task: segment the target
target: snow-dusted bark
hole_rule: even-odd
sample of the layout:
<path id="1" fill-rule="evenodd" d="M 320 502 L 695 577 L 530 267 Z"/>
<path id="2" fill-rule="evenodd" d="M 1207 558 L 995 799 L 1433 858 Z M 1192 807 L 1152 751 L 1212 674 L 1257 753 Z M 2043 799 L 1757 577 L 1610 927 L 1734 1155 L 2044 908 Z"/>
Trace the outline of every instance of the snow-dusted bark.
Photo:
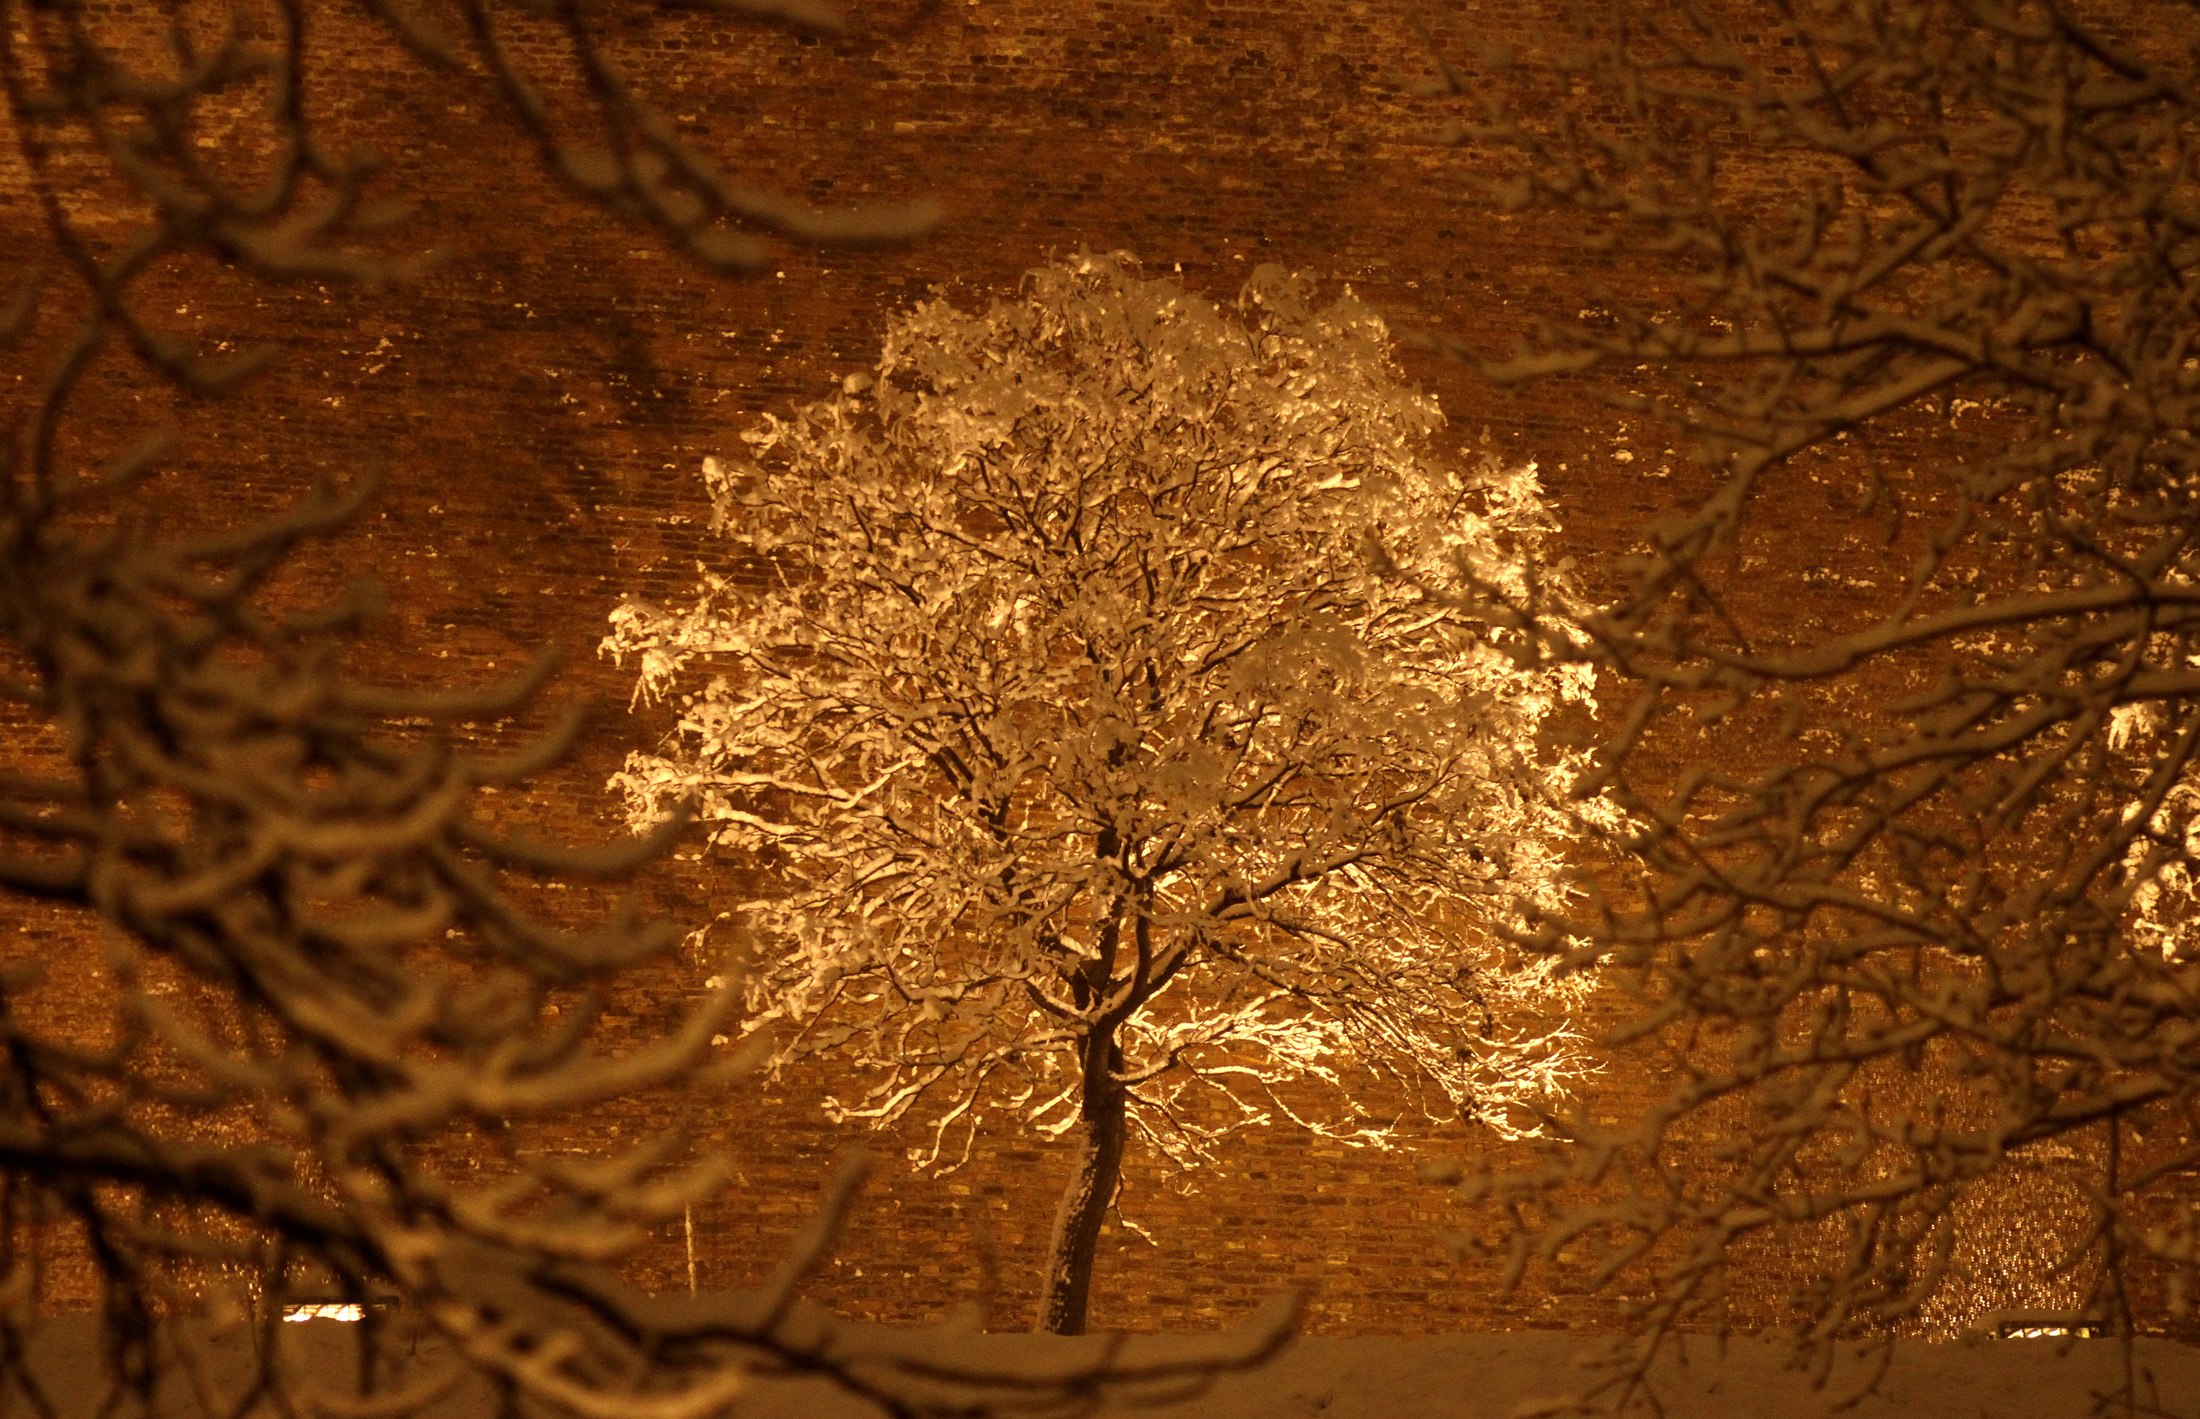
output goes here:
<path id="1" fill-rule="evenodd" d="M 1087 1082 L 1078 1104 L 1078 1115 L 1068 1134 L 1072 1148 L 1068 1182 L 1064 1186 L 1050 1237 L 1038 1308 L 1038 1329 L 1059 1334 L 1082 1334 L 1087 1317 L 1094 1259 L 1105 1216 L 1119 1184 L 1129 1127 L 1128 1092 L 1119 1081 L 1123 1060 L 1111 1034 L 1095 1033 L 1081 1043 L 1091 1058 L 1080 1062 L 1080 1076 Z"/>
<path id="2" fill-rule="evenodd" d="M 773 886 L 711 929 L 740 965 L 756 1030 L 771 1030 L 779 1061 L 830 1052 L 864 1084 L 832 1101 L 843 1118 L 930 1121 L 929 1163 L 952 1166 L 995 1120 L 1081 1132 L 1120 1089 L 1132 1137 L 1184 1166 L 1202 1162 L 1231 1130 L 1279 1117 L 1355 1143 L 1385 1143 L 1396 1120 L 1362 1112 L 1363 1077 L 1380 1075 L 1418 1111 L 1522 1134 L 1579 1062 L 1570 1011 L 1583 985 L 1513 953 L 1502 936 L 1526 899 L 1554 908 L 1566 894 L 1575 760 L 1539 745 L 1546 716 L 1589 693 L 1583 670 L 1538 663 L 1491 597 L 1529 595 L 1527 567 L 1552 534 L 1532 470 L 1437 453 L 1438 410 L 1396 375 L 1382 321 L 1348 296 L 1318 303 L 1307 283 L 1264 268 L 1231 309 L 1135 271 L 1124 258 L 1085 257 L 1030 273 L 1024 292 L 973 314 L 930 300 L 893 322 L 876 369 L 746 435 L 747 453 L 703 465 L 728 550 L 686 608 L 621 607 L 605 648 L 640 664 L 639 699 L 673 698 L 680 719 L 657 753 L 636 753 L 616 780 L 640 829 L 686 804 L 718 850 L 761 862 Z M 1047 1324 L 1069 1324 L 1117 1146 L 1102 1130 L 1087 1140 L 1086 1202 L 1066 1204 Z"/>
<path id="3" fill-rule="evenodd" d="M 1560 1207 L 1528 1251 L 1599 1256 L 1645 1300 L 1645 1335 L 1708 1317 L 1751 1285 L 1742 1259 L 1814 1234 L 1828 1246 L 1790 1315 L 1817 1338 L 1963 1326 L 1995 1299 L 1997 1261 L 2059 1197 L 2071 1204 L 2063 1271 L 2031 1278 L 2104 1324 L 2129 1327 L 2134 1304 L 2175 1309 L 2194 1260 L 2188 1177 L 2200 1163 L 2200 961 L 2191 949 L 2200 666 L 2200 60 L 2190 4 L 2075 5 L 2027 0 L 1874 0 L 1702 7 L 1684 3 L 1604 14 L 1576 48 L 1509 72 L 1501 107 L 1464 67 L 1446 71 L 1471 135 L 1510 149 L 1508 197 L 1643 259 L 1634 292 L 1615 292 L 1510 372 L 1600 371 L 1634 420 L 1698 456 L 1665 486 L 1709 486 L 1660 523 L 1629 594 L 1589 625 L 1599 658 L 1641 689 L 1600 782 L 1637 812 L 1654 874 L 1615 900 L 1587 948 L 1631 973 L 1645 1003 L 1636 1040 L 1683 1068 L 1671 1096 L 1558 1171 L 1632 1179 L 1636 1193 L 1593 1214 Z M 1729 726 L 1719 747 L 1686 737 L 1702 722 Z M 1525 1203 L 1542 1182 L 1492 1184 Z M 1700 756 L 1669 774 L 1673 744 Z"/>

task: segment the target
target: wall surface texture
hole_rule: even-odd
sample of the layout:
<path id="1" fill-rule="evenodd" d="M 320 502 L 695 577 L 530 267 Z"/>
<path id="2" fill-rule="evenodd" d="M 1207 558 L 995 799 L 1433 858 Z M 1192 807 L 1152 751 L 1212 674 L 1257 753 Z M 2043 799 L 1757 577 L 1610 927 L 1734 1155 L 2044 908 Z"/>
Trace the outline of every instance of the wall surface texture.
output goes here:
<path id="1" fill-rule="evenodd" d="M 191 405 L 119 373 L 95 390 L 74 430 L 87 460 L 172 421 L 184 440 L 158 484 L 165 519 L 212 525 L 275 508 L 316 479 L 380 478 L 380 492 L 333 560 L 386 580 L 393 610 L 360 664 L 403 683 L 460 684 L 513 669 L 546 644 L 565 657 L 549 702 L 600 705 L 577 755 L 512 807 L 512 817 L 581 840 L 622 832 L 604 777 L 666 725 L 663 712 L 626 713 L 629 678 L 593 651 L 622 596 L 678 601 L 710 548 L 698 464 L 761 413 L 822 392 L 871 360 L 888 314 L 937 287 L 977 300 L 1057 253 L 1120 248 L 1219 296 L 1265 261 L 1349 283 L 1405 332 L 1435 328 L 1490 356 L 1510 350 L 1536 315 L 1574 316 L 1603 269 L 1561 224 L 1503 214 L 1472 194 L 1490 156 L 1433 142 L 1449 112 L 1411 91 L 1436 72 L 1402 0 L 881 0 L 848 39 L 813 40 L 688 12 L 608 27 L 612 51 L 690 138 L 742 179 L 824 205 L 932 194 L 950 215 L 932 237 L 893 249 L 775 247 L 772 264 L 750 280 L 715 279 L 546 178 L 478 75 L 424 72 L 369 22 L 339 5 L 314 15 L 315 93 L 331 132 L 383 154 L 382 187 L 418 203 L 398 245 L 438 258 L 411 282 L 375 292 L 305 282 L 269 289 L 202 267 L 164 275 L 176 330 L 281 347 L 281 361 L 235 399 Z M 1475 1223 L 1418 1166 L 1498 1146 L 1460 1125 L 1393 1153 L 1357 1153 L 1281 1129 L 1245 1137 L 1223 1168 L 1169 1186 L 1148 1158 L 1134 1155 L 1121 1207 L 1154 1241 L 1112 1224 L 1102 1243 L 1092 1318 L 1096 1328 L 1199 1328 L 1233 1319 L 1277 1287 L 1308 1287 L 1314 1331 L 1388 1333 L 1600 1323 L 1607 1298 L 1500 1295 L 1493 1267 L 1456 1260 L 1446 1234 Z M 935 1179 L 904 1167 L 910 1137 L 871 1138 L 877 1162 L 848 1234 L 812 1293 L 852 1316 L 919 1320 L 980 1299 L 1002 1327 L 1028 1318 L 1063 1161 L 1047 1140 L 997 1132 L 962 1171 Z M 865 1139 L 824 1120 L 817 1079 L 694 1098 L 653 1098 L 570 1122 L 548 1144 L 577 1154 L 675 1126 L 732 1152 L 734 1185 L 640 1263 L 653 1285 L 706 1287 L 759 1282 L 816 1197 L 836 1152 Z M 1458 362 L 1411 348 L 1401 358 L 1451 418 L 1450 442 L 1538 460 L 1576 560 L 1600 578 L 1689 474 L 1578 383 L 1502 391 Z M 5 906 L 8 948 L 48 964 L 53 1010 L 101 1010 L 92 927 Z M 1558 0 L 1437 0 L 1423 8 L 1461 55 L 1479 38 L 1535 47 L 1562 34 Z M 684 857 L 647 877 L 647 903 L 676 920 L 700 920 L 749 888 L 739 873 Z M 685 959 L 641 979 L 614 1005 L 613 1039 L 666 1026 L 710 969 Z M 0 253 L 41 246 L 24 172 L 0 155 Z M 29 344 L 0 356 L 0 397 L 14 401 L 68 316 L 52 311 Z M 1799 531 L 1826 524 L 1816 556 L 1833 565 L 1847 537 L 1830 493 L 1792 511 Z M 1614 1117 L 1656 1081 L 1614 1073 L 1591 1086 L 1591 1109 Z M 514 32 L 554 88 L 563 56 Z"/>

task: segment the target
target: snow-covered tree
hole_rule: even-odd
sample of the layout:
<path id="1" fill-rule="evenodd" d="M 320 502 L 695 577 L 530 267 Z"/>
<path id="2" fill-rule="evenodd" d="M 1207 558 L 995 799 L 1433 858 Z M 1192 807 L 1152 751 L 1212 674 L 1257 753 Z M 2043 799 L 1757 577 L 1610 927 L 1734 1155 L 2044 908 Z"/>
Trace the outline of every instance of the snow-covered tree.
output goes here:
<path id="1" fill-rule="evenodd" d="M 1437 406 L 1400 379 L 1382 320 L 1348 295 L 1318 303 L 1309 282 L 1263 267 L 1230 309 L 1114 257 L 1080 257 L 1029 273 L 1022 292 L 972 313 L 935 298 L 893 321 L 875 371 L 745 434 L 746 453 L 703 464 L 727 552 L 683 610 L 622 606 L 605 649 L 640 661 L 639 699 L 676 698 L 677 727 L 615 777 L 639 829 L 686 805 L 720 853 L 767 869 L 766 898 L 727 912 L 755 1030 L 770 1030 L 779 1063 L 825 1053 L 862 1082 L 830 1105 L 844 1119 L 929 1122 L 922 1162 L 952 1167 L 979 1132 L 1011 1122 L 1071 1139 L 1072 1158 L 1044 1274 L 1039 1326 L 1073 1332 L 1084 1323 L 1095 1242 L 1134 1140 L 1183 1168 L 1207 1161 L 1230 1130 L 1278 1118 L 1351 1143 L 1383 1145 L 1408 1112 L 1529 1132 L 1538 1106 L 1580 1066 L 1572 1010 L 1583 987 L 1504 945 L 1524 899 L 1554 908 L 1566 892 L 1573 759 L 1539 742 L 1547 717 L 1591 689 L 1583 670 L 1535 663 L 1531 646 L 1476 609 L 1475 586 L 1520 596 L 1553 528 L 1531 469 L 1437 454 Z"/>
<path id="2" fill-rule="evenodd" d="M 1515 63 L 1495 104 L 1466 50 L 1445 57 L 1462 139 L 1509 151 L 1503 195 L 1535 219 L 1569 224 L 1629 263 L 1629 288 L 1586 297 L 1592 318 L 1553 326 L 1511 373 L 1602 377 L 1631 422 L 1696 455 L 1665 470 L 1678 504 L 1656 528 L 1632 589 L 1589 626 L 1602 660 L 1642 691 L 1600 781 L 1636 810 L 1655 873 L 1596 926 L 1587 949 L 1631 972 L 1645 1003 L 1636 1041 L 1678 1070 L 1671 1095 L 1546 1178 L 1632 1177 L 1635 1199 L 1590 1213 L 1557 1206 L 1529 1251 L 1599 1254 L 1644 1301 L 1645 1336 L 1732 1313 L 1766 1250 L 1818 1259 L 1784 1316 L 1815 1338 L 1965 1326 L 1994 1301 L 1994 1255 L 2060 1196 L 2078 1220 L 2047 1255 L 2065 1304 L 2121 1330 L 2174 1311 L 2196 1261 L 2190 1176 L 2200 1164 L 2200 958 L 2192 949 L 2200 745 L 2200 52 L 2190 3 L 2088 6 L 2053 0 L 1836 0 L 1707 6 L 1680 3 L 1603 13 L 1576 45 Z"/>

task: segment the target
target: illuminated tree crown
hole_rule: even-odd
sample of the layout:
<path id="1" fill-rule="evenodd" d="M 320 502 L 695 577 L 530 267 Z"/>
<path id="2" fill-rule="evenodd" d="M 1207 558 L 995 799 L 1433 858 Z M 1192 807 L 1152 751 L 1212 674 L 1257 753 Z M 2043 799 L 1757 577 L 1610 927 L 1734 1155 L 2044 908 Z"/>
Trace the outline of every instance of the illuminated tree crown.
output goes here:
<path id="1" fill-rule="evenodd" d="M 639 829 L 692 802 L 714 848 L 764 865 L 772 888 L 738 912 L 753 1030 L 771 1029 L 778 1062 L 827 1051 L 863 1083 L 831 1105 L 842 1117 L 932 1124 L 924 1162 L 952 1166 L 997 1115 L 1079 1139 L 1079 1159 L 1059 1217 L 1040 1324 L 1079 1328 L 1093 1246 L 1130 1138 L 1192 1167 L 1229 1131 L 1280 1115 L 1328 1137 L 1382 1146 L 1410 1112 L 1532 1131 L 1535 1105 L 1581 1067 L 1568 1014 L 1581 986 L 1514 957 L 1500 933 L 1522 904 L 1562 895 L 1574 760 L 1538 746 L 1547 715 L 1590 694 L 1584 671 L 1533 663 L 1464 588 L 1525 595 L 1530 564 L 1553 529 L 1531 468 L 1435 457 L 1436 404 L 1400 379 L 1382 320 L 1349 296 L 1318 305 L 1307 282 L 1263 267 L 1228 309 L 1114 258 L 1082 257 L 1031 273 L 1022 292 L 973 315 L 933 299 L 893 322 L 874 375 L 744 435 L 748 456 L 703 465 L 729 555 L 683 611 L 622 606 L 605 648 L 640 659 L 639 699 L 674 695 L 681 717 L 657 753 L 635 753 L 616 779 Z"/>

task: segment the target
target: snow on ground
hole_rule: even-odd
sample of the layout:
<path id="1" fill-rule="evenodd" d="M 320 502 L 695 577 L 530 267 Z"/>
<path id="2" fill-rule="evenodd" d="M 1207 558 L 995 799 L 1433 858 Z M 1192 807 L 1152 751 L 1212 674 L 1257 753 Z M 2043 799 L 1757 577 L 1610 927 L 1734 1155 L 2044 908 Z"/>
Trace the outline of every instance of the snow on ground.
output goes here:
<path id="1" fill-rule="evenodd" d="M 1538 1399 L 1564 1394 L 1584 1377 L 1577 1361 L 1597 1342 L 1558 1331 L 1421 1336 L 1300 1339 L 1257 1371 L 1225 1376 L 1199 1395 L 1119 1394 L 1100 1413 L 1180 1419 L 1506 1419 Z M 2080 1419 L 2094 1410 L 2093 1396 L 2122 1383 L 2123 1351 L 2114 1341 L 1983 1340 L 1904 1346 L 1876 1391 L 1845 1412 L 1859 1419 Z M 1710 1341 L 1697 1338 L 1656 1372 L 1656 1392 L 1672 1419 L 1807 1419 L 1832 1413 L 1865 1377 L 1858 1366 L 1842 1367 L 1823 1391 L 1788 1366 L 1785 1346 L 1767 1339 L 1733 1340 L 1722 1355 Z M 966 1363 L 1036 1375 L 1082 1368 L 1110 1353 L 1129 1365 L 1175 1358 L 1212 1342 L 1191 1336 L 1048 1337 L 847 1326 L 837 1347 L 847 1354 L 916 1356 L 942 1364 Z M 33 1366 L 58 1392 L 57 1419 L 90 1419 L 98 1408 L 87 1318 L 68 1317 L 48 1325 L 32 1348 Z M 2200 1348 L 2147 1338 L 2134 1347 L 2143 1393 L 2168 1414 L 2200 1417 Z M 819 1381 L 763 1381 L 728 1419 L 856 1419 L 877 1413 Z M 284 1329 L 311 1354 L 301 1369 L 337 1378 L 349 1369 L 348 1326 L 324 1321 Z M 437 1406 L 430 1419 L 484 1419 L 494 1411 L 482 1394 L 461 1394 Z M 433 1359 L 433 1342 L 418 1348 L 421 1361 Z M 182 1405 L 162 1405 L 163 1413 L 186 1414 Z"/>
<path id="2" fill-rule="evenodd" d="M 1299 1341 L 1258 1371 L 1221 1378 L 1203 1395 L 1153 1406 L 1111 1405 L 1106 1413 L 1141 1413 L 1161 1419 L 1505 1419 L 1538 1399 L 1565 1394 L 1585 1377 L 1577 1361 L 1595 1342 L 1561 1332 L 1521 1332 L 1402 1338 L 1309 1337 Z M 2112 1341 L 1983 1341 L 1912 1345 L 1901 1349 L 1876 1393 L 1845 1412 L 1859 1419 L 2080 1419 L 2093 1411 L 2092 1395 L 2122 1384 L 2122 1348 Z M 1830 1414 L 1869 1373 L 1857 1365 L 1838 1368 L 1824 1391 L 1787 1366 L 1788 1349 L 1776 1340 L 1730 1341 L 1722 1358 L 1708 1339 L 1689 1344 L 1686 1364 L 1667 1363 L 1656 1373 L 1656 1392 L 1672 1419 L 1801 1419 Z M 2171 1414 L 2200 1416 L 2200 1349 L 2148 1338 L 2137 1343 L 2135 1362 L 2155 1382 L 2149 1391 Z M 851 1419 L 862 1412 L 805 1385 L 761 1386 L 746 1419 Z M 981 1338 L 1040 1350 L 1086 1343 L 1020 1336 Z M 1140 1357 L 1139 1337 L 1121 1352 L 1128 1361 Z"/>

